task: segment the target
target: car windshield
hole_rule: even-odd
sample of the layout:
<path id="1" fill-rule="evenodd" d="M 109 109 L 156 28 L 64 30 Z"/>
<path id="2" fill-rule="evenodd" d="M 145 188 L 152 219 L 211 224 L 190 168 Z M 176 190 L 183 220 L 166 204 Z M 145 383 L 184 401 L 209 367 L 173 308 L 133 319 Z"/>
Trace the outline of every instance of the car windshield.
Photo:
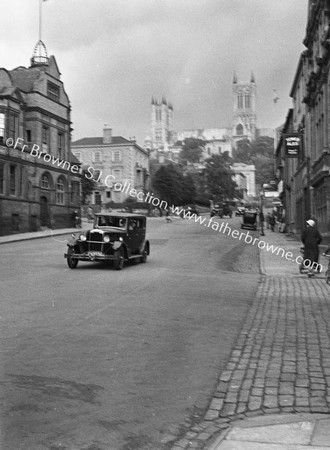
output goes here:
<path id="1" fill-rule="evenodd" d="M 99 227 L 114 227 L 123 229 L 126 228 L 127 219 L 125 218 L 106 216 L 97 216 L 96 221 L 96 225 Z"/>

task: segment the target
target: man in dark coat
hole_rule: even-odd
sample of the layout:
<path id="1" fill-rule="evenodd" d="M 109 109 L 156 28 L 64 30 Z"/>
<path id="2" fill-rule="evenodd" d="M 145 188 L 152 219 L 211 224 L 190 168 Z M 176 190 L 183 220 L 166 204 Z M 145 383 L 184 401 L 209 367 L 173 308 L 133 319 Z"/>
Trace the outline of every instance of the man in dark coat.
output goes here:
<path id="1" fill-rule="evenodd" d="M 313 268 L 317 267 L 319 256 L 319 249 L 318 247 L 322 240 L 322 237 L 316 227 L 315 221 L 310 219 L 306 221 L 307 226 L 306 227 L 302 234 L 301 239 L 304 245 L 304 266 L 308 268 L 309 270 L 308 276 L 314 276 Z"/>

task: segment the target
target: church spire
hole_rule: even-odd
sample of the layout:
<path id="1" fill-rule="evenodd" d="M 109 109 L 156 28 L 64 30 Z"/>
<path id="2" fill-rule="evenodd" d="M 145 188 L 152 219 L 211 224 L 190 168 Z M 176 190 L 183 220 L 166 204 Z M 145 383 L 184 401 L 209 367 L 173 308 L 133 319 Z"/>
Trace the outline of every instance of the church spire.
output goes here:
<path id="1" fill-rule="evenodd" d="M 255 77 L 253 71 L 251 71 L 251 78 L 250 82 L 253 83 L 255 83 Z"/>
<path id="2" fill-rule="evenodd" d="M 234 71 L 233 74 L 233 84 L 237 84 L 238 81 L 236 71 Z"/>

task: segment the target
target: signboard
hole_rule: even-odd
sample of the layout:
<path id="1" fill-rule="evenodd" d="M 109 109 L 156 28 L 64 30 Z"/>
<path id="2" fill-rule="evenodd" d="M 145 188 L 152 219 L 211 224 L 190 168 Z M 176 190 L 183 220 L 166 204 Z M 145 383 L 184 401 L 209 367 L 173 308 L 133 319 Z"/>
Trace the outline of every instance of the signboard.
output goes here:
<path id="1" fill-rule="evenodd" d="M 285 158 L 293 158 L 298 157 L 300 156 L 301 138 L 300 134 L 298 133 L 292 133 L 290 134 L 285 134 L 284 136 L 285 152 Z"/>

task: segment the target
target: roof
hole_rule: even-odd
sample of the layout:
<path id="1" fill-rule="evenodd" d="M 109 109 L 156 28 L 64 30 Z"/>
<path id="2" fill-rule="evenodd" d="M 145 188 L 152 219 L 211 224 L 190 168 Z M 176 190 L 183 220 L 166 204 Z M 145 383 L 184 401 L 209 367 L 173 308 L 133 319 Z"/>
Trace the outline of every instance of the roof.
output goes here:
<path id="1" fill-rule="evenodd" d="M 71 147 L 78 146 L 87 146 L 85 147 L 96 145 L 94 146 L 103 145 L 110 146 L 108 145 L 128 144 L 132 144 L 132 141 L 130 141 L 120 136 L 113 136 L 112 139 L 111 143 L 105 144 L 103 141 L 103 137 L 88 137 L 80 139 L 71 143 Z"/>
<path id="2" fill-rule="evenodd" d="M 105 212 L 103 213 L 95 213 L 95 216 L 107 216 L 125 218 L 131 218 L 129 217 L 136 218 L 146 218 L 146 216 L 142 214 L 129 213 L 119 212 Z"/>
<path id="3" fill-rule="evenodd" d="M 70 162 L 77 165 L 80 165 L 81 163 L 77 157 L 70 151 L 69 158 Z"/>
<path id="4" fill-rule="evenodd" d="M 40 68 L 26 68 L 21 66 L 9 72 L 13 81 L 13 84 L 23 91 L 26 92 L 33 90 L 34 84 L 36 80 L 40 77 Z"/>

